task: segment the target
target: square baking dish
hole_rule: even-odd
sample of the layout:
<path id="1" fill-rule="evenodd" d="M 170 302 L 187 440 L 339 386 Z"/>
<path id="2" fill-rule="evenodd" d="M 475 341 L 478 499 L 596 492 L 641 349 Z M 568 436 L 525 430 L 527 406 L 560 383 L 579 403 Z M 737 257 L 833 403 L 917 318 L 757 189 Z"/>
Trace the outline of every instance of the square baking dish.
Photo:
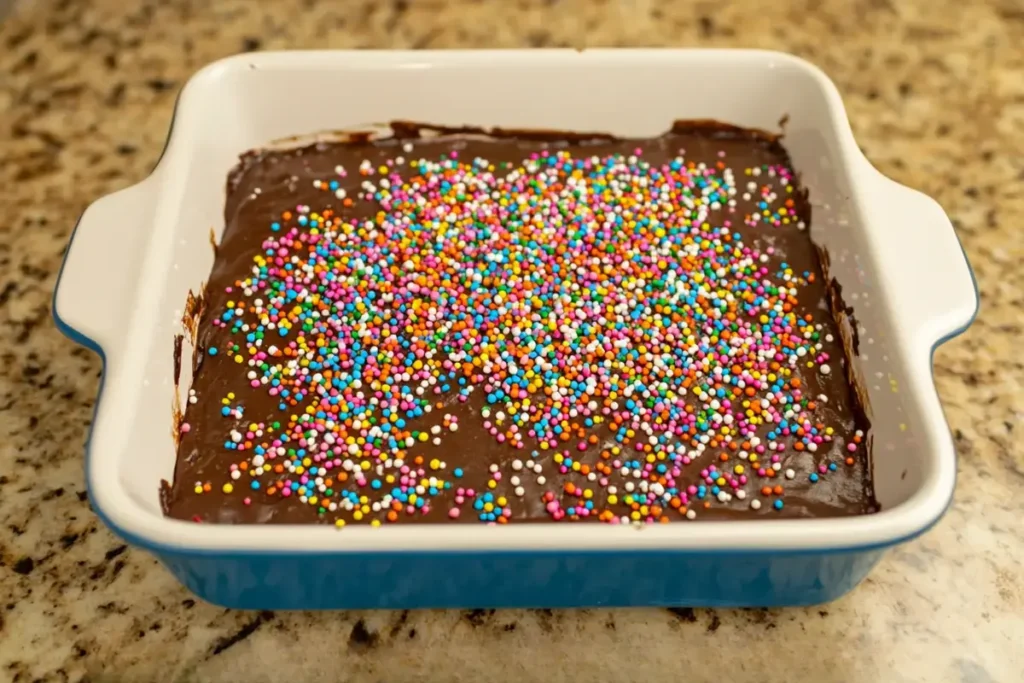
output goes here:
<path id="1" fill-rule="evenodd" d="M 439 51 L 435 52 L 292 52 L 249 54 L 218 61 L 197 73 L 181 91 L 165 153 L 151 177 L 91 204 L 75 229 L 55 292 L 54 317 L 64 334 L 102 354 L 105 370 L 85 459 L 90 500 L 104 522 L 127 541 L 152 552 L 190 589 L 208 601 L 241 608 L 369 608 L 628 605 L 759 606 L 810 604 L 835 599 L 863 579 L 886 548 L 922 533 L 941 516 L 953 496 L 956 456 L 932 379 L 933 348 L 967 328 L 979 305 L 972 273 L 947 217 L 934 200 L 881 176 L 858 151 L 836 87 L 816 67 L 786 54 L 740 50 Z M 849 518 L 677 523 L 642 528 L 602 525 L 516 524 L 503 527 L 438 525 L 368 527 L 196 525 L 162 516 L 158 483 L 173 476 L 175 455 L 173 407 L 192 381 L 188 366 L 176 384 L 172 358 L 188 293 L 200 291 L 212 265 L 211 235 L 222 231 L 226 176 L 243 152 L 292 136 L 308 136 L 398 119 L 444 124 L 596 131 L 631 137 L 660 135 L 675 119 L 712 119 L 776 132 L 785 119 L 783 143 L 811 196 L 813 238 L 829 254 L 830 270 L 854 311 L 860 351 L 852 360 L 871 418 L 873 478 L 881 513 Z"/>

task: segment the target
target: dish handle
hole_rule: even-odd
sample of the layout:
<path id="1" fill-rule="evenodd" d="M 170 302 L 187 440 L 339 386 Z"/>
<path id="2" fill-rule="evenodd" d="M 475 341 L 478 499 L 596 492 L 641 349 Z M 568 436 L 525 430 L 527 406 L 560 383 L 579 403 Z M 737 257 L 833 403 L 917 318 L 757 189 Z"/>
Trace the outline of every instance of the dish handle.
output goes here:
<path id="1" fill-rule="evenodd" d="M 951 222 L 943 208 L 931 197 L 888 178 L 872 167 L 871 171 L 875 179 L 872 208 L 869 219 L 884 230 L 883 248 L 879 256 L 887 277 L 899 333 L 908 336 L 914 348 L 925 350 L 927 359 L 935 347 L 965 331 L 976 315 L 979 307 L 979 296 L 973 272 Z"/>
<path id="2" fill-rule="evenodd" d="M 114 343 L 123 336 L 126 319 L 132 315 L 133 284 L 139 271 L 143 239 L 149 234 L 147 228 L 152 207 L 147 181 L 143 182 L 100 198 L 87 207 L 72 233 L 65 255 L 54 297 L 53 314 L 58 326 L 67 336 L 102 353 L 109 354 Z"/>

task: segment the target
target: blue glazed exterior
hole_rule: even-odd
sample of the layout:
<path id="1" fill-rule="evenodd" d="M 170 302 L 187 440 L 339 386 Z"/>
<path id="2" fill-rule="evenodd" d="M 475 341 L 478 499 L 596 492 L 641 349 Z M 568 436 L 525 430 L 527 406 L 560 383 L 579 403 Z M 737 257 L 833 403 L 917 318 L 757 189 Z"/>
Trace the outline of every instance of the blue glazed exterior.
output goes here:
<path id="1" fill-rule="evenodd" d="M 183 584 L 204 600 L 227 607 L 246 609 L 315 609 L 489 607 L 688 606 L 728 607 L 809 605 L 832 601 L 855 587 L 880 559 L 883 549 L 799 554 L 680 552 L 517 552 L 425 553 L 196 555 L 158 551 L 157 556 Z"/>

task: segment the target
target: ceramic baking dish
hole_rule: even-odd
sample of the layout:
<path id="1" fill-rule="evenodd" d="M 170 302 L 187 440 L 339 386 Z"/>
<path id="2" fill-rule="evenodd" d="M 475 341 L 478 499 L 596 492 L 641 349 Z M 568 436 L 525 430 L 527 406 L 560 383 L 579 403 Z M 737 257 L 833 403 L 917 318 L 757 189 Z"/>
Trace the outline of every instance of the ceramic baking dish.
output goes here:
<path id="1" fill-rule="evenodd" d="M 86 458 L 90 500 L 103 521 L 128 542 L 151 551 L 190 589 L 208 601 L 243 608 L 650 605 L 789 605 L 828 602 L 862 580 L 886 548 L 922 533 L 942 515 L 955 488 L 955 452 L 932 379 L 932 350 L 969 326 L 979 304 L 972 273 L 947 217 L 934 200 L 881 176 L 857 149 L 837 89 L 815 66 L 785 54 L 756 51 L 672 50 L 369 52 L 285 52 L 236 56 L 205 67 L 188 82 L 180 95 L 166 151 L 150 178 L 90 205 L 74 232 L 55 294 L 54 314 L 61 331 L 103 355 L 105 370 Z M 605 131 L 624 136 L 656 136 L 677 119 L 713 119 L 776 132 L 785 116 L 784 143 L 811 196 L 814 237 L 830 254 L 831 268 L 856 316 L 861 350 L 853 362 L 867 396 L 872 423 L 874 480 L 881 513 L 854 518 L 677 523 L 639 529 L 604 525 L 523 524 L 500 527 L 449 525 L 365 527 L 196 525 L 162 516 L 157 484 L 173 474 L 172 403 L 189 385 L 188 367 L 176 386 L 171 355 L 189 290 L 199 291 L 212 266 L 211 234 L 222 231 L 225 178 L 241 153 L 283 138 L 400 119 L 502 127 Z"/>

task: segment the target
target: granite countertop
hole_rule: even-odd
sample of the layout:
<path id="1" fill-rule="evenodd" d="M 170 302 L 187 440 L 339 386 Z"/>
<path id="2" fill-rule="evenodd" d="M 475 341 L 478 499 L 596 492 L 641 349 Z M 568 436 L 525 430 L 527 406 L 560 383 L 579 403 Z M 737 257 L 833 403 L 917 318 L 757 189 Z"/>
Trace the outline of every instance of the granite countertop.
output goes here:
<path id="1" fill-rule="evenodd" d="M 1024 427 L 1024 365 L 1012 349 L 1022 333 L 1024 239 L 1024 13 L 1018 0 L 854 0 L 835 4 L 842 12 L 823 11 L 814 0 L 761 3 L 632 1 L 464 2 L 290 2 L 22 1 L 0 27 L 0 359 L 0 681 L 155 680 L 403 680 L 411 677 L 470 680 L 500 672 L 530 679 L 568 675 L 648 679 L 673 669 L 689 680 L 888 681 L 1019 681 L 1024 667 L 1024 445 L 1017 442 Z M 802 610 L 634 610 L 315 613 L 242 613 L 195 601 L 149 554 L 129 549 L 103 527 L 88 506 L 81 458 L 100 375 L 100 359 L 59 335 L 49 318 L 51 292 L 71 228 L 89 201 L 145 177 L 161 152 L 176 92 L 191 72 L 213 59 L 238 51 L 281 48 L 558 46 L 753 46 L 791 51 L 818 63 L 836 80 L 860 144 L 880 170 L 937 198 L 950 213 L 977 275 L 983 307 L 972 330 L 935 354 L 935 376 L 961 458 L 955 504 L 936 529 L 889 554 L 860 588 L 832 605 Z"/>

